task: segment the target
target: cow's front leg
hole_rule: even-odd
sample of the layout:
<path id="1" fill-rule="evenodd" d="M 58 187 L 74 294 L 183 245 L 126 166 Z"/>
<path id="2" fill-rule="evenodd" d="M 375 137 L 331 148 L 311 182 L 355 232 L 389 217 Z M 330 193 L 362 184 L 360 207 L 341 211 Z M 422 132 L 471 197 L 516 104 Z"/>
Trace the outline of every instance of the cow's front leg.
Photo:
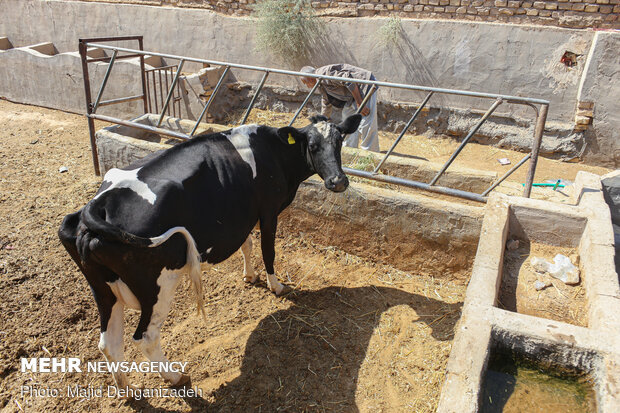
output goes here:
<path id="1" fill-rule="evenodd" d="M 255 272 L 252 266 L 251 262 L 251 258 L 252 244 L 251 235 L 248 235 L 246 240 L 241 247 L 241 251 L 243 256 L 244 264 L 243 276 L 243 281 L 249 283 L 254 283 L 258 280 L 258 276 Z"/>
<path id="2" fill-rule="evenodd" d="M 281 295 L 285 290 L 285 286 L 279 282 L 275 274 L 274 266 L 275 254 L 275 238 L 277 226 L 277 217 L 273 217 L 275 218 L 261 219 L 260 223 L 261 233 L 261 248 L 265 267 L 267 274 L 267 284 L 269 289 L 277 295 Z"/>

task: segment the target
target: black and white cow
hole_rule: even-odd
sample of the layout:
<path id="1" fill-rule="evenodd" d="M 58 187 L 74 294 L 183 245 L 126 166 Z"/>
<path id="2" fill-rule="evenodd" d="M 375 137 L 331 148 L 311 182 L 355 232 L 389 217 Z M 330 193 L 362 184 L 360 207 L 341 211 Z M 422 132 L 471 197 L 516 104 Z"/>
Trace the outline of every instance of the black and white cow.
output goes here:
<path id="1" fill-rule="evenodd" d="M 81 210 L 65 217 L 59 230 L 59 238 L 85 276 L 92 290 L 100 316 L 101 332 L 99 347 L 108 361 L 124 361 L 123 312 L 125 307 L 141 310 L 140 320 L 132 338 L 150 361 L 167 362 L 160 345 L 160 329 L 168 313 L 180 275 L 187 273 L 195 291 L 198 308 L 204 317 L 200 262 L 219 263 L 241 248 L 244 259 L 244 281 L 253 283 L 259 280 L 249 261 L 251 246 L 249 233 L 260 221 L 261 245 L 268 287 L 278 295 L 284 288 L 274 273 L 275 239 L 278 216 L 293 200 L 300 183 L 316 172 L 330 191 L 341 192 L 347 188 L 348 181 L 341 168 L 341 148 L 343 135 L 356 131 L 361 119 L 361 115 L 353 115 L 336 126 L 320 116 L 311 118 L 312 123 L 301 129 L 290 127 L 276 128 L 254 125 L 243 126 L 219 133 L 201 135 L 137 162 L 127 168 L 108 171 L 96 196 Z M 179 373 L 162 373 L 162 377 L 174 385 L 184 384 L 189 378 Z M 124 373 L 118 372 L 113 374 L 117 387 L 130 386 Z"/>

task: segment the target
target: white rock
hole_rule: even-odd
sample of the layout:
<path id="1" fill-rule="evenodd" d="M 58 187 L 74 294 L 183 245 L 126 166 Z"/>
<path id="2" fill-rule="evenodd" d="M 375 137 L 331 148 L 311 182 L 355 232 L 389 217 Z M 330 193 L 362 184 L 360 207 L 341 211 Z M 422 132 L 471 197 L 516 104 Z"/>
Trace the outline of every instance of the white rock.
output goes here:
<path id="1" fill-rule="evenodd" d="M 578 268 L 573 264 L 569 258 L 561 254 L 557 254 L 554 258 L 554 263 L 552 264 L 541 258 L 536 257 L 532 257 L 530 264 L 535 271 L 542 273 L 547 273 L 553 277 L 560 280 L 566 284 L 572 285 L 580 283 L 580 273 Z"/>
<path id="2" fill-rule="evenodd" d="M 61 173 L 68 172 L 68 168 L 65 166 L 61 166 L 63 167 L 60 167 L 58 171 L 60 172 L 58 173 Z"/>

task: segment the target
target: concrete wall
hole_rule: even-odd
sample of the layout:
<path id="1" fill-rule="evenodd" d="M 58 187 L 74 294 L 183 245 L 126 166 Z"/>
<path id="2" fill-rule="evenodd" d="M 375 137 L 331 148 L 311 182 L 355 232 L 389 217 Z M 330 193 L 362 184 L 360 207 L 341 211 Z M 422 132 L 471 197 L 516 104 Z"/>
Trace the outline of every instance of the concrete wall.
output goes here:
<path id="1" fill-rule="evenodd" d="M 583 69 L 595 32 L 545 27 L 423 20 L 402 20 L 402 38 L 396 47 L 390 48 L 380 46 L 377 33 L 386 20 L 374 18 L 344 19 L 326 18 L 328 34 L 321 43 L 312 45 L 314 52 L 312 63 L 316 65 L 344 61 L 373 70 L 378 79 L 396 82 L 543 98 L 551 101 L 548 124 L 551 129 L 558 130 L 552 149 L 575 153 L 582 145 L 583 133 L 573 134 L 578 87 L 583 77 Z M 295 69 L 305 62 L 291 60 L 284 62 L 255 48 L 253 19 L 219 15 L 208 10 L 64 1 L 35 1 L 4 0 L 0 23 L 0 36 L 7 36 L 15 47 L 52 40 L 59 52 L 76 51 L 78 37 L 87 37 L 144 34 L 146 50 L 271 67 Z M 492 103 L 487 100 L 458 98 L 445 95 L 437 96 L 430 101 L 432 106 L 484 110 Z M 423 95 L 384 88 L 379 91 L 379 99 L 384 101 L 420 102 Z M 533 111 L 528 107 L 505 104 L 495 113 L 511 117 L 532 119 Z M 23 65 L 13 72 L 3 62 L 1 66 L 9 79 L 27 75 L 27 81 L 37 82 Z M 593 158 L 598 164 L 617 165 L 618 158 L 613 152 L 603 151 Z M 301 87 L 295 80 L 271 75 L 268 84 L 294 88 Z M 577 66 L 570 68 L 559 62 L 566 50 L 577 53 Z M 257 82 L 260 73 L 236 70 L 235 75 L 240 81 Z M 617 109 L 607 103 L 598 106 L 597 115 L 601 114 L 601 122 L 609 124 L 604 114 Z M 609 147 L 604 140 L 614 140 L 602 133 L 596 139 L 600 148 Z M 520 139 L 525 147 L 531 140 L 531 134 L 527 130 Z M 605 82 L 619 83 L 617 74 L 611 73 Z M 587 75 L 597 78 L 600 73 L 593 67 Z M 0 95 L 6 95 L 4 86 L 0 84 Z M 603 47 L 609 47 L 610 42 L 597 42 Z M 187 70 L 198 70 L 197 66 L 188 65 Z M 501 132 L 492 130 L 488 132 L 500 136 Z M 612 38 L 618 38 L 618 33 L 609 33 Z"/>
<path id="2" fill-rule="evenodd" d="M 577 28 L 593 27 L 612 28 L 620 27 L 618 20 L 620 9 L 617 0 L 567 0 L 552 1 L 490 0 L 349 0 L 341 1 L 321 0 L 309 2 L 320 14 L 345 17 L 399 15 L 405 18 L 436 18 L 477 21 L 489 21 L 549 25 Z M 86 1 L 113 2 L 199 8 L 205 8 L 219 12 L 236 15 L 248 15 L 252 12 L 257 0 L 224 1 L 218 0 L 81 0 Z"/>

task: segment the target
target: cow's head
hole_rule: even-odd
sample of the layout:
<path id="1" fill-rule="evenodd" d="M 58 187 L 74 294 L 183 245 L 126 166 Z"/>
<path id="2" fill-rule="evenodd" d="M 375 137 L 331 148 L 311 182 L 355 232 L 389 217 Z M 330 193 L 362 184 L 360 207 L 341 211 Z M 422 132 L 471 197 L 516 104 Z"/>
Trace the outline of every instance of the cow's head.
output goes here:
<path id="1" fill-rule="evenodd" d="M 341 151 L 344 135 L 352 133 L 356 131 L 362 118 L 358 113 L 349 117 L 337 125 L 329 122 L 327 118 L 319 115 L 311 117 L 311 124 L 301 129 L 297 129 L 290 127 L 281 128 L 277 131 L 281 138 L 289 143 L 296 143 L 298 139 L 302 145 L 307 163 L 312 172 L 316 173 L 323 179 L 326 188 L 335 192 L 343 192 L 349 185 L 348 179 L 342 170 L 341 157 Z"/>

